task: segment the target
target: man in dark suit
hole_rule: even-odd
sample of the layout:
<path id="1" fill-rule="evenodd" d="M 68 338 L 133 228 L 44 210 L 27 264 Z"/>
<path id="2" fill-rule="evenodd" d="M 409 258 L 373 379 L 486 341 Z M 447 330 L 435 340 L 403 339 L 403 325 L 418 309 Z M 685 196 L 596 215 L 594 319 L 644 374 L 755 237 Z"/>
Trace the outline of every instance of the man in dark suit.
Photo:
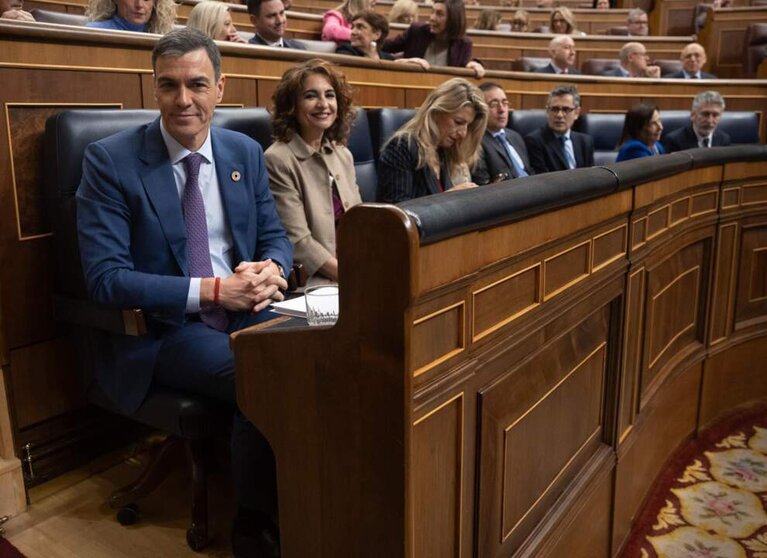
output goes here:
<path id="1" fill-rule="evenodd" d="M 725 108 L 725 101 L 717 91 L 705 91 L 700 93 L 694 98 L 690 116 L 691 122 L 686 126 L 673 131 L 664 136 L 661 141 L 667 153 L 701 147 L 707 147 L 726 146 L 731 144 L 731 139 L 728 134 L 717 129 Z"/>
<path id="2" fill-rule="evenodd" d="M 717 79 L 716 75 L 701 71 L 707 61 L 706 52 L 702 45 L 695 43 L 690 43 L 683 48 L 680 57 L 682 63 L 683 69 L 663 76 L 665 78 L 688 79 Z"/>
<path id="3" fill-rule="evenodd" d="M 255 34 L 249 43 L 258 45 L 306 50 L 304 46 L 296 41 L 284 38 L 287 22 L 284 4 L 281 0 L 247 0 L 247 9 L 254 27 Z"/>
<path id="4" fill-rule="evenodd" d="M 659 66 L 648 64 L 648 55 L 645 47 L 642 43 L 636 42 L 630 42 L 623 45 L 619 52 L 620 66 L 603 72 L 599 75 L 610 77 L 652 78 L 656 79 L 661 77 L 661 71 Z"/>
<path id="5" fill-rule="evenodd" d="M 548 121 L 546 126 L 527 135 L 525 141 L 534 173 L 540 173 L 594 166 L 594 152 L 593 139 L 588 135 L 572 131 L 572 127 L 580 113 L 580 96 L 575 86 L 568 85 L 555 88 L 549 94 L 546 107 Z"/>
<path id="6" fill-rule="evenodd" d="M 472 179 L 478 185 L 531 175 L 534 171 L 530 164 L 527 149 L 521 135 L 514 131 L 506 128 L 509 117 L 509 106 L 506 94 L 502 87 L 498 84 L 487 81 L 479 86 L 483 92 L 486 103 L 489 109 L 487 127 L 482 139 L 482 146 L 480 158 L 472 172 Z"/>
<path id="7" fill-rule="evenodd" d="M 244 135 L 210 126 L 214 108 L 223 96 L 225 78 L 221 74 L 219 50 L 210 38 L 187 27 L 163 36 L 153 50 L 154 94 L 162 116 L 150 124 L 131 129 L 97 142 L 86 148 L 82 180 L 76 196 L 79 243 L 84 273 L 90 296 L 97 302 L 111 307 L 144 309 L 150 334 L 140 337 L 109 336 L 96 349 L 95 379 L 117 407 L 128 413 L 137 410 L 150 390 L 163 387 L 193 392 L 236 407 L 233 354 L 229 346 L 229 332 L 265 319 L 264 309 L 274 300 L 282 300 L 286 284 L 283 271 L 292 265 L 292 248 L 276 212 L 260 145 Z M 244 533 L 233 540 L 234 556 L 249 556 L 274 550 L 277 530 L 271 522 L 276 510 L 275 465 L 264 439 L 239 413 L 233 427 L 232 459 L 240 513 L 237 531 Z"/>
<path id="8" fill-rule="evenodd" d="M 536 73 L 561 74 L 565 74 L 580 75 L 580 72 L 575 68 L 577 52 L 575 43 L 571 36 L 567 35 L 556 35 L 550 42 L 548 48 L 550 56 L 550 61 L 547 65 L 535 70 Z"/>

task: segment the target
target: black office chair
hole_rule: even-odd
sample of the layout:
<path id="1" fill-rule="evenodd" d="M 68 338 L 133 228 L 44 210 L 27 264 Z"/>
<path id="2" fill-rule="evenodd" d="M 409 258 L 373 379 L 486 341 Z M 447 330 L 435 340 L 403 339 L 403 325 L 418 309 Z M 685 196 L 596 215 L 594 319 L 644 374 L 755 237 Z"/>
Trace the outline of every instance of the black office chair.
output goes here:
<path id="1" fill-rule="evenodd" d="M 63 112 L 47 119 L 45 135 L 45 185 L 51 217 L 58 271 L 55 298 L 55 312 L 57 319 L 73 326 L 79 347 L 78 353 L 88 402 L 122 415 L 92 379 L 92 353 L 94 346 L 106 332 L 128 335 L 141 335 L 145 332 L 142 312 L 138 310 L 114 310 L 89 301 L 81 267 L 77 237 L 75 195 L 81 179 L 83 154 L 88 144 L 122 130 L 150 122 L 158 116 L 157 111 L 88 109 Z M 121 524 L 133 524 L 139 517 L 136 501 L 159 485 L 171 469 L 169 465 L 181 450 L 185 450 L 191 471 L 193 488 L 192 521 L 187 533 L 187 541 L 192 550 L 201 550 L 208 542 L 207 484 L 205 463 L 207 442 L 218 423 L 223 430 L 231 416 L 214 404 L 194 395 L 153 388 L 139 409 L 127 417 L 152 428 L 166 432 L 168 436 L 155 452 L 153 458 L 136 481 L 112 493 L 109 499 L 110 507 L 118 509 L 117 518 Z"/>
<path id="2" fill-rule="evenodd" d="M 618 152 L 618 143 L 620 139 L 625 119 L 625 113 L 589 113 L 580 116 L 575 125 L 578 131 L 592 136 L 594 143 L 594 164 L 598 166 L 615 162 Z"/>
<path id="3" fill-rule="evenodd" d="M 353 157 L 357 182 L 363 202 L 375 202 L 377 191 L 377 176 L 376 165 L 367 112 L 358 107 L 348 142 L 348 147 Z"/>
<path id="4" fill-rule="evenodd" d="M 415 115 L 415 109 L 385 108 L 368 110 L 368 118 L 370 127 L 373 146 L 373 151 L 376 161 L 379 158 L 381 149 L 397 130 Z"/>
<path id="5" fill-rule="evenodd" d="M 508 127 L 517 132 L 524 137 L 534 131 L 545 126 L 548 122 L 548 118 L 545 110 L 541 109 L 518 109 L 510 112 L 509 117 Z"/>

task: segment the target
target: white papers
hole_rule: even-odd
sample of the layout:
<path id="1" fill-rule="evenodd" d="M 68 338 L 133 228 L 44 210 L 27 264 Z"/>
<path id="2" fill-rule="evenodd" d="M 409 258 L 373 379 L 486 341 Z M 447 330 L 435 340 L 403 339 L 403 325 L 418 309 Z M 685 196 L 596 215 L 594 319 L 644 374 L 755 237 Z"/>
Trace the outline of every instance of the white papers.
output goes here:
<path id="1" fill-rule="evenodd" d="M 300 318 L 306 318 L 306 307 L 305 296 L 301 296 L 284 301 L 272 303 L 271 308 L 275 313 Z"/>

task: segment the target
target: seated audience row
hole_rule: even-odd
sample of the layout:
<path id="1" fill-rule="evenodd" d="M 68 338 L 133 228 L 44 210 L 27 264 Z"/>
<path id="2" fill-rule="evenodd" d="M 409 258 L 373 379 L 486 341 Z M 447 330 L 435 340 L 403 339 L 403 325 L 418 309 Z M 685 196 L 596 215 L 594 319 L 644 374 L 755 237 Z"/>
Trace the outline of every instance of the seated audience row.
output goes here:
<path id="1" fill-rule="evenodd" d="M 171 0 L 118 0 L 90 0 L 85 14 L 90 20 L 86 26 L 94 28 L 163 34 L 168 33 L 173 27 L 176 17 L 177 5 Z"/>
<path id="2" fill-rule="evenodd" d="M 466 20 L 464 6 L 462 0 L 436 0 L 432 7 L 432 13 L 428 22 L 414 22 L 402 33 L 384 43 L 383 50 L 416 61 L 426 69 L 432 65 L 441 66 L 465 67 L 473 70 L 480 79 L 486 71 L 480 62 L 472 59 L 472 41 L 466 37 Z"/>
<path id="3" fill-rule="evenodd" d="M 21 21 L 35 21 L 34 17 L 28 12 L 23 9 L 23 0 L 0 0 L 0 18 Z"/>

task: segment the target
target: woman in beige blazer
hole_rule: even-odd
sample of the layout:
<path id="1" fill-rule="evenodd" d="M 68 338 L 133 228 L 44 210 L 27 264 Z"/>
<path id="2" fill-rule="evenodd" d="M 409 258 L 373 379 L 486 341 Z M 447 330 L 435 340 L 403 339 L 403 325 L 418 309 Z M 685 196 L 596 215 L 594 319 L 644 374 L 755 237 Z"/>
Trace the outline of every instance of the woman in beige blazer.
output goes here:
<path id="1" fill-rule="evenodd" d="M 280 217 L 294 246 L 294 262 L 302 265 L 311 283 L 338 280 L 338 262 L 336 254 L 336 226 L 346 211 L 361 202 L 352 155 L 345 146 L 354 116 L 351 93 L 344 77 L 323 60 L 313 59 L 287 70 L 272 97 L 273 134 L 275 141 L 265 153 L 271 188 Z"/>

